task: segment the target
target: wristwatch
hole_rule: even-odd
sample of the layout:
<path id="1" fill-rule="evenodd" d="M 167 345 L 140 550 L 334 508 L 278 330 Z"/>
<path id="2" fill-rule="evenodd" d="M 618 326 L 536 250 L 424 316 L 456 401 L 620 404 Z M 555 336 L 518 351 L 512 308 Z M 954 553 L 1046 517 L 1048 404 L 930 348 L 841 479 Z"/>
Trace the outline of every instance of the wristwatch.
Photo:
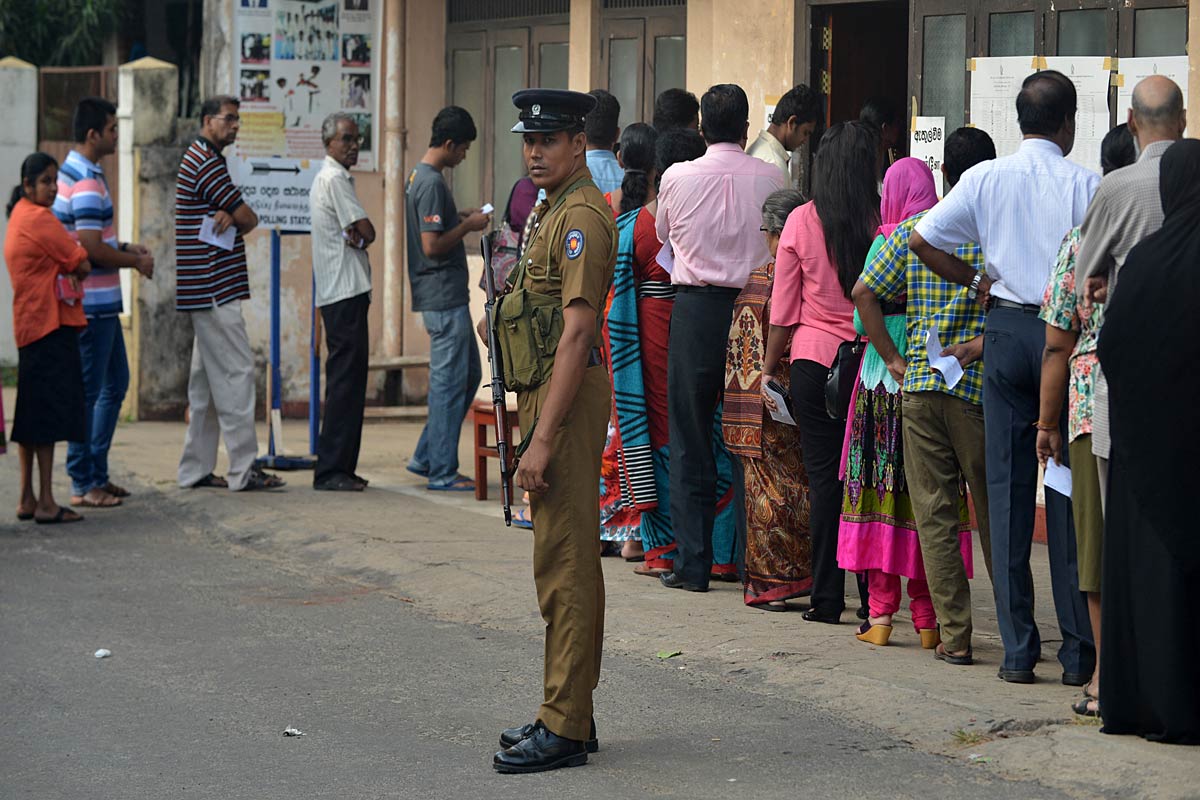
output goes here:
<path id="1" fill-rule="evenodd" d="M 967 295 L 969 299 L 973 300 L 977 298 L 980 284 L 984 273 L 977 271 L 968 287 Z"/>

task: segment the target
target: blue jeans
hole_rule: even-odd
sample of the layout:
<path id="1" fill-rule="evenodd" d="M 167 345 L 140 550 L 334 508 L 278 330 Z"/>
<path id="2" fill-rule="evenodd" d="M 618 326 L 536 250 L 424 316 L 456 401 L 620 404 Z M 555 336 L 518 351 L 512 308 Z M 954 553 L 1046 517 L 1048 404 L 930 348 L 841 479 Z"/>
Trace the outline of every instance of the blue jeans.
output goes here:
<path id="1" fill-rule="evenodd" d="M 424 324 L 430 337 L 430 367 L 428 401 L 428 419 L 409 466 L 412 471 L 427 475 L 431 486 L 451 485 L 458 475 L 458 445 L 461 428 L 482 378 L 479 352 L 468 306 L 464 305 L 454 309 L 422 312 Z"/>
<path id="2" fill-rule="evenodd" d="M 130 378 L 120 319 L 115 317 L 88 318 L 88 326 L 79 335 L 79 345 L 82 362 L 85 404 L 85 441 L 68 443 L 66 466 L 72 485 L 72 494 L 82 496 L 92 489 L 104 487 L 109 482 L 108 453 Z"/>

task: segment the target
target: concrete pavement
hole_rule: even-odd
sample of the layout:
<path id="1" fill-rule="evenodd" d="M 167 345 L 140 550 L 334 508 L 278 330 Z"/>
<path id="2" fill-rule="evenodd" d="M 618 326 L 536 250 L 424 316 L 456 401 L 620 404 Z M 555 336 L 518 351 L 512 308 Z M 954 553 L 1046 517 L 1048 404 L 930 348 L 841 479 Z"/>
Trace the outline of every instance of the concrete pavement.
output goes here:
<path id="1" fill-rule="evenodd" d="M 899 625 L 889 648 L 872 648 L 854 640 L 850 612 L 840 627 L 804 623 L 798 614 L 769 614 L 744 608 L 738 586 L 718 584 L 707 596 L 667 591 L 618 560 L 606 560 L 608 661 L 633 664 L 656 682 L 640 700 L 638 726 L 654 719 L 660 688 L 696 682 L 698 688 L 746 693 L 726 709 L 730 721 L 745 718 L 746 697 L 773 707 L 791 704 L 817 709 L 858 730 L 872 731 L 961 763 L 969 772 L 1029 780 L 1079 796 L 1197 797 L 1200 758 L 1195 751 L 1100 735 L 1095 726 L 1075 722 L 1067 707 L 1079 691 L 1059 685 L 1052 610 L 1045 606 L 1038 615 L 1047 647 L 1036 686 L 1002 684 L 994 675 L 1001 655 L 986 578 L 976 581 L 976 667 L 956 668 L 934 661 L 909 628 Z M 364 495 L 313 493 L 310 473 L 291 473 L 287 491 L 268 494 L 179 491 L 173 479 L 184 428 L 180 424 L 140 423 L 119 428 L 113 461 L 152 495 L 140 494 L 124 509 L 92 513 L 76 531 L 112 532 L 143 505 L 163 504 L 164 524 L 198 528 L 202 538 L 230 552 L 300 576 L 322 575 L 352 583 L 366 592 L 392 594 L 435 619 L 535 641 L 541 629 L 529 574 L 529 534 L 502 526 L 496 505 L 477 503 L 469 496 L 433 495 L 402 468 L 420 431 L 420 424 L 368 425 L 360 472 L 373 481 Z M 1034 569 L 1038 597 L 1050 598 L 1044 548 L 1035 548 Z M 607 678 L 598 703 L 625 702 L 625 692 L 608 687 Z M 286 439 L 294 450 L 303 443 L 304 426 L 288 424 Z M 801 725 L 793 727 L 799 753 L 815 743 Z M 683 655 L 665 662 L 654 657 L 661 650 L 681 650 Z M 535 690 L 539 671 L 526 664 L 526 679 Z M 10 489 L 0 502 L 16 502 Z"/>

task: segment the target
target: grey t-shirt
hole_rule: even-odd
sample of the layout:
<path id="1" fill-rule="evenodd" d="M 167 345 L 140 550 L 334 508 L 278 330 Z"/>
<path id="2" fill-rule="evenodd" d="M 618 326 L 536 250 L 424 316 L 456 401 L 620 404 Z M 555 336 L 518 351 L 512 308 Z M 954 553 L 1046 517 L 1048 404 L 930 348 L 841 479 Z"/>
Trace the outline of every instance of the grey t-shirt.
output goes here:
<path id="1" fill-rule="evenodd" d="M 461 241 L 447 254 L 440 258 L 431 258 L 425 255 L 421 241 L 421 232 L 446 231 L 458 226 L 459 215 L 453 198 L 440 172 L 426 163 L 418 163 L 410 174 L 406 183 L 408 270 L 412 292 L 412 307 L 414 311 L 443 311 L 469 304 L 469 280 L 465 245 Z"/>

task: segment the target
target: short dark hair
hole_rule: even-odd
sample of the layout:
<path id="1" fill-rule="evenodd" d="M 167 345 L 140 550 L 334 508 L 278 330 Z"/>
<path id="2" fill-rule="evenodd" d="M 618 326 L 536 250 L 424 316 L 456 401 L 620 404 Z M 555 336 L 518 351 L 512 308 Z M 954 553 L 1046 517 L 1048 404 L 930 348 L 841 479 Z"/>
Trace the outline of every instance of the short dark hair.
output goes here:
<path id="1" fill-rule="evenodd" d="M 584 127 L 588 143 L 599 147 L 603 147 L 611 150 L 616 142 L 618 133 L 620 112 L 620 104 L 617 98 L 608 91 L 601 89 L 595 89 L 587 93 L 596 99 L 596 106 L 584 117 Z"/>
<path id="2" fill-rule="evenodd" d="M 24 190 L 24 181 L 32 183 L 47 169 L 51 166 L 57 167 L 58 163 L 53 156 L 40 151 L 32 154 L 23 161 L 19 172 L 21 181 L 14 188 L 11 193 L 10 200 L 6 207 L 6 214 L 10 218 L 18 202 L 25 197 Z"/>
<path id="3" fill-rule="evenodd" d="M 701 131 L 707 144 L 726 143 L 740 143 L 746 135 L 749 116 L 749 106 L 747 97 L 743 89 L 735 84 L 718 84 L 711 87 L 701 98 Z"/>
<path id="4" fill-rule="evenodd" d="M 902 113 L 898 104 L 892 99 L 881 96 L 876 96 L 868 99 L 861 108 L 859 116 L 859 121 L 869 124 L 878 130 L 882 130 L 883 126 L 887 124 L 900 124 L 902 120 Z"/>
<path id="5" fill-rule="evenodd" d="M 677 163 L 694 160 L 704 155 L 706 151 L 705 141 L 698 132 L 689 128 L 675 128 L 660 133 L 655 144 L 655 166 L 659 181 L 669 167 Z"/>
<path id="6" fill-rule="evenodd" d="M 786 93 L 779 100 L 770 119 L 771 124 L 781 125 L 786 124 L 789 119 L 794 116 L 798 124 L 804 124 L 810 122 L 819 123 L 823 121 L 824 113 L 819 94 L 805 84 L 798 84 Z"/>
<path id="7" fill-rule="evenodd" d="M 236 108 L 240 108 L 240 100 L 234 96 L 228 95 L 215 95 L 204 100 L 200 108 L 200 117 L 201 125 L 203 126 L 205 118 L 218 115 L 220 111 L 224 106 L 231 105 Z"/>
<path id="8" fill-rule="evenodd" d="M 1054 70 L 1044 70 L 1030 75 L 1025 79 L 1015 102 L 1021 133 L 1027 135 L 1052 136 L 1060 130 L 1068 119 L 1077 112 L 1077 94 L 1073 82 L 1062 73 Z"/>
<path id="9" fill-rule="evenodd" d="M 1100 160 L 1103 175 L 1113 171 L 1135 163 L 1137 159 L 1137 153 L 1133 136 L 1130 131 L 1127 123 L 1122 123 L 1109 131 L 1104 137 L 1101 144 Z"/>
<path id="10" fill-rule="evenodd" d="M 993 140 L 988 133 L 978 128 L 960 127 L 947 137 L 944 147 L 943 164 L 945 168 L 947 182 L 951 187 L 958 183 L 963 173 L 975 165 L 984 161 L 995 159 L 997 154 Z"/>
<path id="11" fill-rule="evenodd" d="M 116 117 L 117 107 L 109 101 L 98 97 L 84 97 L 76 106 L 73 117 L 73 133 L 76 143 L 82 143 L 86 141 L 88 132 L 92 130 L 102 133 L 108 121 L 109 116 Z"/>
<path id="12" fill-rule="evenodd" d="M 684 128 L 689 128 L 699 115 L 699 103 L 694 94 L 679 88 L 670 88 L 660 93 L 655 101 L 652 125 L 660 133 L 673 129 Z"/>
<path id="13" fill-rule="evenodd" d="M 469 112 L 463 108 L 454 105 L 443 108 L 435 117 L 431 127 L 430 147 L 438 147 L 449 141 L 456 145 L 474 141 L 477 137 L 477 129 Z"/>

